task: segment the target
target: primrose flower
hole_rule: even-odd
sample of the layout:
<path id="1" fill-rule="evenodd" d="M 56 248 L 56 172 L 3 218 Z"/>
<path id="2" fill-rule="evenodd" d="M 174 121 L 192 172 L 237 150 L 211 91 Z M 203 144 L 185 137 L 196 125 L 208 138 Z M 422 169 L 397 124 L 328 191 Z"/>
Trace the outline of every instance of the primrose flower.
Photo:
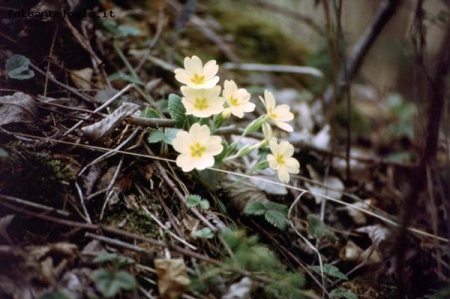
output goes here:
<path id="1" fill-rule="evenodd" d="M 228 114 L 228 110 L 232 114 L 241 119 L 244 115 L 244 112 L 252 112 L 255 108 L 255 104 L 251 103 L 250 100 L 251 95 L 247 91 L 246 89 L 240 88 L 238 90 L 236 83 L 231 80 L 224 80 L 224 88 L 222 94 L 229 106 L 229 107 L 225 108 L 226 111 L 224 113 Z"/>
<path id="2" fill-rule="evenodd" d="M 281 129 L 289 132 L 293 132 L 293 127 L 285 122 L 293 120 L 294 116 L 290 109 L 289 105 L 285 104 L 280 105 L 276 107 L 276 102 L 274 96 L 270 91 L 266 90 L 264 94 L 264 100 L 261 96 L 260 98 L 267 110 L 267 114 L 268 118 L 272 120 L 275 125 Z"/>
<path id="3" fill-rule="evenodd" d="M 280 181 L 284 183 L 288 183 L 290 179 L 290 173 L 296 174 L 299 173 L 299 169 L 300 165 L 298 161 L 294 158 L 292 158 L 294 151 L 293 145 L 286 141 L 283 141 L 278 144 L 275 138 L 271 138 L 269 142 L 270 149 L 272 153 L 267 155 L 267 159 L 271 168 L 277 171 Z"/>
<path id="4" fill-rule="evenodd" d="M 212 115 L 221 113 L 224 109 L 223 104 L 224 106 L 225 99 L 219 96 L 222 87 L 218 86 L 208 89 L 195 89 L 184 86 L 181 86 L 181 91 L 183 95 L 182 102 L 186 110 L 186 114 L 204 118 L 209 117 Z"/>
<path id="5" fill-rule="evenodd" d="M 218 71 L 218 66 L 215 60 L 212 60 L 208 62 L 203 66 L 202 62 L 199 57 L 195 56 L 190 57 L 192 58 L 186 57 L 184 60 L 184 69 L 181 68 L 175 69 L 175 78 L 180 82 L 187 85 L 188 87 L 196 89 L 208 89 L 216 86 L 220 78 L 216 75 Z"/>
<path id="6" fill-rule="evenodd" d="M 208 167 L 212 167 L 214 164 L 214 156 L 222 153 L 223 147 L 221 143 L 222 139 L 220 136 L 211 136 L 209 127 L 206 125 L 202 125 L 195 123 L 190 128 L 189 132 L 183 131 L 178 132 L 172 144 L 175 150 L 181 154 L 176 158 L 176 163 L 184 172 L 188 172 L 194 169 L 202 170 Z"/>

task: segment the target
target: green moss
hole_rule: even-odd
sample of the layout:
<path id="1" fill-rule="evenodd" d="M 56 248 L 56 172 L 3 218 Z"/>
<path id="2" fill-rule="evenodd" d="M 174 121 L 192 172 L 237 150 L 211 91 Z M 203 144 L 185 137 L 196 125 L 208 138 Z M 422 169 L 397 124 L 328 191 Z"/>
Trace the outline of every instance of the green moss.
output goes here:
<path id="1" fill-rule="evenodd" d="M 60 161 L 48 154 L 27 152 L 10 151 L 10 156 L 0 159 L 0 191 L 4 194 L 31 199 L 47 201 L 57 197 L 59 192 L 63 190 L 63 187 L 75 178 L 75 174 L 64 164 Z"/>

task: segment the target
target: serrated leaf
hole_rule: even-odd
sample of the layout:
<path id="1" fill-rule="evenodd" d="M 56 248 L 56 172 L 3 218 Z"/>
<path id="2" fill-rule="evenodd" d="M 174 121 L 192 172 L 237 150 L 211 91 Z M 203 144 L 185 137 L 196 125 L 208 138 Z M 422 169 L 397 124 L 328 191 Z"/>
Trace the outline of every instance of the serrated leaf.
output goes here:
<path id="1" fill-rule="evenodd" d="M 186 110 L 183 104 L 182 103 L 181 97 L 175 94 L 170 94 L 168 100 L 168 107 L 169 113 L 171 117 L 175 122 L 175 127 L 178 128 L 182 128 L 184 123 L 186 119 Z"/>
<path id="2" fill-rule="evenodd" d="M 323 267 L 323 273 L 329 276 L 345 280 L 348 280 L 348 277 L 343 273 L 335 266 L 330 264 L 324 264 Z M 317 273 L 321 273 L 322 272 L 320 266 L 311 266 L 311 269 L 317 272 Z"/>
<path id="3" fill-rule="evenodd" d="M 34 71 L 30 70 L 29 71 L 30 60 L 26 57 L 22 55 L 16 55 L 18 54 L 14 55 L 6 61 L 5 65 L 5 69 L 7 74 L 9 78 L 21 80 L 25 80 L 34 77 Z"/>
<path id="4" fill-rule="evenodd" d="M 165 130 L 165 139 L 164 141 L 168 144 L 172 145 L 173 141 L 176 137 L 178 132 L 182 131 L 180 129 L 168 128 L 166 129 Z"/>
<path id="5" fill-rule="evenodd" d="M 309 226 L 307 230 L 312 236 L 319 239 L 324 237 L 328 238 L 330 242 L 334 243 L 337 239 L 336 235 L 330 230 L 329 230 L 318 216 L 311 214 L 307 216 L 307 221 L 308 219 Z"/>
<path id="6" fill-rule="evenodd" d="M 264 204 L 260 202 L 251 202 L 247 203 L 244 209 L 244 214 L 251 215 L 262 215 L 266 212 L 266 208 Z"/>
<path id="7" fill-rule="evenodd" d="M 206 239 L 208 239 L 215 237 L 210 228 L 206 227 L 205 228 L 198 230 L 192 233 L 193 236 Z"/>
<path id="8" fill-rule="evenodd" d="M 340 299 L 338 298 L 354 299 L 358 299 L 358 296 L 354 293 L 349 290 L 342 288 L 336 288 L 338 289 L 333 289 L 330 293 L 331 297 L 333 298 Z"/>
<path id="9" fill-rule="evenodd" d="M 186 206 L 190 208 L 194 207 L 198 205 L 202 199 L 199 195 L 190 195 L 187 197 Z"/>
<path id="10" fill-rule="evenodd" d="M 226 179 L 221 181 L 222 186 L 224 190 L 229 203 L 231 207 L 238 211 L 240 214 L 244 214 L 244 210 L 246 205 L 252 202 L 260 202 L 264 204 L 268 201 L 266 194 L 249 181 L 242 180 L 230 175 Z"/>
<path id="11" fill-rule="evenodd" d="M 285 229 L 287 225 L 287 221 L 286 214 L 282 212 L 274 210 L 267 210 L 265 214 L 264 213 L 265 218 L 269 223 L 278 228 L 281 230 L 283 230 Z"/>
<path id="12" fill-rule="evenodd" d="M 151 132 L 147 139 L 148 143 L 156 143 L 161 141 L 165 141 L 166 137 L 165 133 L 161 131 L 157 130 Z"/>
<path id="13" fill-rule="evenodd" d="M 267 210 L 273 210 L 278 211 L 286 215 L 286 217 L 288 212 L 288 208 L 286 205 L 277 203 L 275 202 L 270 201 L 266 203 L 265 206 Z"/>

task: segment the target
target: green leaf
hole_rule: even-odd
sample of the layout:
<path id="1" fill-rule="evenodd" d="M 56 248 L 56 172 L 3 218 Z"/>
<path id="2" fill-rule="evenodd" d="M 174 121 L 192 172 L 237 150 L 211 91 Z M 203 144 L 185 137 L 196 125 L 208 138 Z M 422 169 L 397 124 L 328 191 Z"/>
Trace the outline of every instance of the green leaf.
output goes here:
<path id="1" fill-rule="evenodd" d="M 338 289 L 333 289 L 330 293 L 331 297 L 333 298 L 340 299 L 338 298 L 354 299 L 358 299 L 358 296 L 354 293 L 347 289 L 341 288 L 336 288 Z"/>
<path id="2" fill-rule="evenodd" d="M 137 28 L 127 25 L 121 25 L 117 27 L 120 36 L 124 37 L 129 36 L 138 36 L 142 34 L 141 30 Z"/>
<path id="3" fill-rule="evenodd" d="M 130 264 L 134 262 L 134 260 L 128 257 L 122 256 L 115 253 L 108 253 L 97 256 L 93 261 L 94 263 L 101 264 L 108 262 L 112 262 L 116 264 L 116 265 L 120 267 L 121 266 Z"/>
<path id="4" fill-rule="evenodd" d="M 0 148 L 0 158 L 7 157 L 9 156 L 8 152 L 7 152 L 2 148 Z"/>
<path id="5" fill-rule="evenodd" d="M 265 206 L 267 210 L 273 210 L 278 211 L 282 213 L 287 216 L 288 210 L 288 206 L 287 206 L 283 204 L 275 203 L 277 202 L 267 201 L 269 202 L 265 203 Z"/>
<path id="6" fill-rule="evenodd" d="M 345 280 L 348 280 L 348 277 L 343 273 L 335 266 L 330 264 L 324 264 L 323 267 L 323 273 L 329 276 Z M 320 266 L 311 266 L 311 269 L 317 272 L 317 273 L 321 273 L 321 269 Z"/>
<path id="7" fill-rule="evenodd" d="M 90 276 L 92 281 L 94 282 L 97 289 L 103 296 L 107 298 L 111 298 L 117 295 L 122 290 L 130 290 L 136 288 L 137 285 L 135 279 L 132 275 L 127 272 L 123 271 L 110 271 L 103 269 L 101 269 L 94 272 Z"/>
<path id="8" fill-rule="evenodd" d="M 161 141 L 165 141 L 166 137 L 165 133 L 159 130 L 156 130 L 151 132 L 147 140 L 149 144 L 150 143 L 156 143 Z"/>
<path id="9" fill-rule="evenodd" d="M 204 199 L 205 200 L 200 201 L 200 207 L 204 210 L 206 210 L 210 208 L 210 204 L 208 200 Z"/>
<path id="10" fill-rule="evenodd" d="M 168 100 L 168 107 L 169 113 L 171 117 L 175 122 L 175 127 L 180 128 L 182 128 L 184 123 L 186 119 L 186 110 L 183 104 L 182 103 L 181 97 L 175 94 L 170 94 Z"/>
<path id="11" fill-rule="evenodd" d="M 286 214 L 282 212 L 275 210 L 267 210 L 265 214 L 264 213 L 265 218 L 269 223 L 278 228 L 281 230 L 283 230 L 285 229 L 287 225 L 287 221 Z"/>
<path id="12" fill-rule="evenodd" d="M 16 55 L 18 54 L 14 55 L 6 61 L 5 68 L 8 77 L 12 79 L 23 80 L 29 79 L 34 77 L 34 71 L 30 70 L 29 71 L 30 60 L 26 57 L 22 55 Z"/>
<path id="13" fill-rule="evenodd" d="M 152 107 L 147 107 L 141 112 L 140 117 L 149 118 L 161 118 L 161 115 L 158 110 Z"/>
<path id="14" fill-rule="evenodd" d="M 165 130 L 165 137 L 164 141 L 168 144 L 172 145 L 173 141 L 176 137 L 178 132 L 182 131 L 180 129 L 168 128 L 166 129 Z"/>
<path id="15" fill-rule="evenodd" d="M 316 238 L 320 239 L 324 237 L 328 238 L 330 242 L 334 243 L 338 240 L 335 234 L 325 226 L 321 219 L 318 216 L 311 214 L 307 216 L 307 221 L 308 219 L 309 226 L 307 230 L 310 234 Z"/>
<path id="16" fill-rule="evenodd" d="M 248 215 L 262 215 L 266 212 L 266 208 L 264 204 L 260 202 L 251 202 L 247 203 L 244 209 L 244 213 Z"/>
<path id="17" fill-rule="evenodd" d="M 116 81 L 124 81 L 130 83 L 134 83 L 139 85 L 144 86 L 144 84 L 139 78 L 135 78 L 134 76 L 126 74 L 121 72 L 117 72 L 108 76 L 108 80 L 111 82 Z"/>
<path id="18" fill-rule="evenodd" d="M 196 230 L 198 231 L 193 232 L 193 235 L 200 238 L 209 239 L 214 237 L 214 235 L 211 230 L 210 228 L 206 227 L 200 230 Z"/>
<path id="19" fill-rule="evenodd" d="M 196 206 L 201 202 L 202 198 L 198 195 L 189 195 L 187 198 L 187 204 L 186 202 L 187 207 L 191 208 Z"/>
<path id="20" fill-rule="evenodd" d="M 200 181 L 210 190 L 214 190 L 218 188 L 220 179 L 222 175 L 219 172 L 208 169 L 198 171 Z"/>
<path id="21" fill-rule="evenodd" d="M 39 299 L 69 299 L 71 298 L 62 293 L 58 291 L 54 291 L 54 292 L 45 293 L 45 294 L 39 297 Z"/>

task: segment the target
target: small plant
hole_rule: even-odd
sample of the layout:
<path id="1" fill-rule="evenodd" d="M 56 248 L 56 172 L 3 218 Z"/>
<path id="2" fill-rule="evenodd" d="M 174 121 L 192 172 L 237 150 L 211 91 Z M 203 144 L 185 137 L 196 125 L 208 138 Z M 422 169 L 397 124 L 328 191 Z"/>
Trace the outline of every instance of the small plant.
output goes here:
<path id="1" fill-rule="evenodd" d="M 93 262 L 100 264 L 104 264 L 108 263 L 112 265 L 112 268 L 102 268 L 95 271 L 90 275 L 91 280 L 93 281 L 97 290 L 106 298 L 112 298 L 119 294 L 123 290 L 133 290 L 138 286 L 133 275 L 126 271 L 120 269 L 123 267 L 133 262 L 133 260 L 114 254 L 107 254 L 96 257 Z"/>
<path id="2" fill-rule="evenodd" d="M 231 160 L 247 155 L 258 149 L 269 146 L 271 153 L 266 156 L 267 160 L 265 164 L 276 171 L 281 182 L 288 183 L 291 175 L 299 172 L 299 162 L 293 157 L 294 149 L 292 145 L 286 141 L 279 142 L 272 134 L 271 123 L 286 132 L 293 132 L 293 127 L 287 123 L 295 118 L 288 105 L 278 105 L 272 93 L 266 89 L 264 93 L 264 98 L 260 97 L 267 113 L 259 117 L 249 124 L 243 132 L 242 137 L 246 135 L 261 129 L 265 137 L 263 141 L 253 144 L 239 147 L 239 140 L 231 144 L 215 133 L 231 115 L 242 119 L 245 114 L 255 110 L 256 105 L 250 101 L 251 96 L 246 89 L 240 88 L 233 80 L 225 80 L 223 89 L 218 83 L 220 79 L 217 75 L 219 68 L 214 59 L 203 65 L 202 61 L 197 56 L 185 57 L 184 68 L 175 69 L 175 79 L 185 85 L 180 88 L 182 97 L 174 94 L 169 95 L 168 109 L 178 131 L 165 132 L 155 131 L 150 134 L 148 141 L 152 143 L 162 141 L 171 144 L 178 154 L 176 163 L 185 173 L 193 170 L 202 171 L 214 166 L 220 168 Z"/>

